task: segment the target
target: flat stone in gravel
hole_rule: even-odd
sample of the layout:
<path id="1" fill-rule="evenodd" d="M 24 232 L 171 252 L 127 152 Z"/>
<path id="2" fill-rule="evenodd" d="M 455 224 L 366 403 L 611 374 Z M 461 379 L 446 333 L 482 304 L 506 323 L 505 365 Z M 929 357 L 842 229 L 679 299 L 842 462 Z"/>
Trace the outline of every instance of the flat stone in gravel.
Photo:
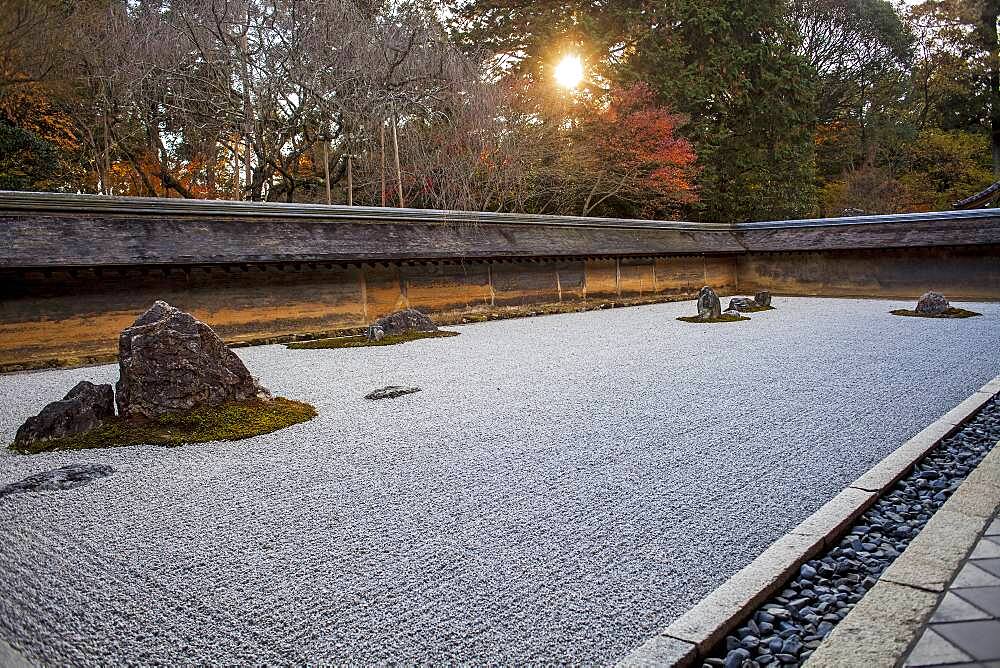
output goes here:
<path id="1" fill-rule="evenodd" d="M 70 464 L 53 470 L 40 473 L 30 476 L 20 481 L 8 484 L 0 487 L 0 498 L 14 494 L 32 492 L 61 491 L 85 485 L 97 479 L 111 475 L 115 472 L 112 467 L 102 464 Z"/>
<path id="2" fill-rule="evenodd" d="M 415 341 L 404 346 L 305 351 L 275 345 L 236 351 L 278 393 L 314 404 L 319 417 L 277 433 L 232 443 L 0 456 L 0 485 L 72 462 L 105 463 L 119 473 L 69 493 L 7 496 L 0 509 L 0 585 L 0 609 L 0 636 L 37 664 L 443 664 L 610 664 L 654 635 L 914 434 L 1000 373 L 1000 304 L 962 304 L 985 314 L 975 319 L 908 319 L 903 328 L 889 309 L 912 308 L 912 302 L 781 298 L 781 318 L 759 317 L 736 327 L 692 327 L 673 318 L 695 312 L 693 301 L 461 326 L 461 337 Z M 0 376 L 0 440 L 9 439 L 24 419 L 79 380 L 114 381 L 115 366 Z M 422 387 L 418 410 L 401 411 L 399 402 L 364 400 L 367 392 L 391 384 Z"/>
<path id="3" fill-rule="evenodd" d="M 396 398 L 421 391 L 421 388 L 412 387 L 390 386 L 375 390 L 364 397 L 369 400 L 379 400 L 383 399 Z"/>

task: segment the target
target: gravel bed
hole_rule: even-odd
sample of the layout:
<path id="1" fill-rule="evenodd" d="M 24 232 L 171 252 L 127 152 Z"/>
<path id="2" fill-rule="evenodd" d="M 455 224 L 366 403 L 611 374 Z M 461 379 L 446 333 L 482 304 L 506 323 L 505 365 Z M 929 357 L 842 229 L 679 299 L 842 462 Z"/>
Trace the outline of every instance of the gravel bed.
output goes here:
<path id="1" fill-rule="evenodd" d="M 314 404 L 320 414 L 310 422 L 241 442 L 165 448 L 146 446 L 0 458 L 0 486 L 69 464 L 108 464 L 116 473 L 71 490 L 12 494 L 0 500 L 0 637 L 38 663 L 50 665 L 190 664 L 606 664 L 624 656 L 684 612 L 897 447 L 1000 373 L 1000 304 L 962 304 L 985 315 L 967 320 L 902 319 L 888 313 L 910 302 L 775 297 L 773 309 L 736 325 L 695 325 L 674 320 L 695 310 L 693 301 L 461 326 L 461 336 L 376 348 L 296 351 L 273 345 L 236 351 L 275 394 Z M 9 442 L 20 422 L 81 380 L 114 382 L 116 367 L 101 367 L 0 376 L 0 440 Z M 389 385 L 423 388 L 421 392 L 382 402 L 364 396 Z"/>
<path id="2" fill-rule="evenodd" d="M 961 430 L 943 441 L 917 465 L 911 473 L 880 498 L 851 528 L 836 547 L 801 566 L 799 576 L 790 582 L 780 594 L 762 605 L 736 633 L 727 637 L 705 663 L 704 667 L 749 668 L 771 665 L 794 668 L 804 663 L 822 641 L 876 582 L 880 575 L 902 552 L 935 513 L 1000 439 L 1000 401 L 993 399 Z"/>

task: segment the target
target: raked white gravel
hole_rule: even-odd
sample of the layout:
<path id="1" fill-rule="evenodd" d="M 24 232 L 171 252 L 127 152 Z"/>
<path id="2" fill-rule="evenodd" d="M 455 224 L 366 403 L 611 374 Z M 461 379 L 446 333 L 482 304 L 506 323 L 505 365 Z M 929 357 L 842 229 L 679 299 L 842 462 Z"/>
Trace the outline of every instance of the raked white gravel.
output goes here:
<path id="1" fill-rule="evenodd" d="M 471 325 L 457 328 L 463 336 L 382 348 L 297 352 L 274 345 L 237 351 L 274 393 L 311 402 L 321 413 L 314 421 L 249 441 L 175 448 L 141 447 L 31 456 L 0 455 L 0 485 L 70 462 L 107 462 L 119 473 L 71 491 L 13 495 L 0 501 L 0 637 L 39 663 L 84 665 L 135 664 L 607 663 L 623 655 L 704 596 L 862 473 L 1000 371 L 1000 304 L 960 304 L 985 314 L 965 321 L 900 318 L 887 313 L 911 303 L 777 297 L 777 310 L 753 315 L 751 322 L 694 326 L 674 319 L 695 309 L 689 302 Z M 10 442 L 19 423 L 79 381 L 114 382 L 116 366 L 0 376 L 0 442 Z M 424 391 L 394 400 L 367 402 L 363 395 L 385 385 L 413 385 Z"/>

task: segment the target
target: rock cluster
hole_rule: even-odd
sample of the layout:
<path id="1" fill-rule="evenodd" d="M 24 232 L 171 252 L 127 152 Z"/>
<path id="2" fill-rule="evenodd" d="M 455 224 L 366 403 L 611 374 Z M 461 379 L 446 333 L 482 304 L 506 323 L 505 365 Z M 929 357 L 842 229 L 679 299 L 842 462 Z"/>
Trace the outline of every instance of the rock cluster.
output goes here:
<path id="1" fill-rule="evenodd" d="M 779 594 L 761 607 L 704 662 L 706 666 L 754 668 L 761 666 L 795 667 L 801 665 L 874 584 L 880 575 L 905 548 L 938 509 L 1000 439 L 1000 400 L 994 399 L 959 432 L 945 440 L 862 516 L 840 542 L 825 554 L 802 565 L 797 577 Z"/>
<path id="2" fill-rule="evenodd" d="M 712 288 L 705 286 L 700 290 L 697 301 L 698 317 L 703 320 L 711 320 L 718 319 L 722 313 L 720 300 L 716 293 Z"/>
<path id="3" fill-rule="evenodd" d="M 731 299 L 727 310 L 741 312 L 749 312 L 758 307 L 758 304 L 752 299 L 744 297 L 736 297 Z"/>
<path id="4" fill-rule="evenodd" d="M 126 417 L 141 416 L 151 418 L 170 413 L 186 411 L 198 406 L 211 406 L 254 398 L 263 392 L 242 362 L 210 327 L 189 314 L 162 301 L 158 301 L 120 334 L 119 342 L 120 379 L 116 385 L 119 414 Z"/>
<path id="5" fill-rule="evenodd" d="M 95 385 L 85 381 L 78 384 L 62 400 L 50 403 L 36 416 L 28 419 L 18 431 L 13 446 L 22 450 L 34 442 L 71 436 L 92 430 L 115 415 L 115 403 L 121 416 L 151 418 L 204 406 L 211 406 L 258 397 L 269 398 L 268 394 L 250 374 L 243 363 L 206 324 L 162 301 L 158 301 L 120 334 L 119 343 L 120 378 L 114 390 L 110 385 Z"/>
<path id="6" fill-rule="evenodd" d="M 88 431 L 97 427 L 107 418 L 115 415 L 114 393 L 111 384 L 97 385 L 84 380 L 70 390 L 63 399 L 51 403 L 45 406 L 38 415 L 29 418 L 18 430 L 13 444 L 15 448 L 22 449 L 38 441 L 67 437 Z"/>
<path id="7" fill-rule="evenodd" d="M 30 476 L 20 481 L 0 487 L 0 498 L 17 493 L 65 490 L 87 484 L 97 479 L 111 475 L 116 471 L 111 466 L 100 464 L 71 464 L 57 469 Z"/>
<path id="8" fill-rule="evenodd" d="M 370 340 L 380 340 L 387 336 L 396 336 L 412 332 L 434 332 L 439 330 L 436 324 L 426 315 L 415 309 L 405 309 L 380 318 L 369 326 L 367 336 Z"/>
<path id="9" fill-rule="evenodd" d="M 917 313 L 928 315 L 938 315 L 948 310 L 951 306 L 948 300 L 942 294 L 933 291 L 923 294 L 919 299 L 915 309 Z"/>
<path id="10" fill-rule="evenodd" d="M 757 309 L 771 306 L 771 297 L 769 292 L 765 291 L 760 291 L 755 294 L 754 298 L 742 297 L 735 297 L 730 300 L 728 311 L 734 311 L 740 313 L 751 312 Z"/>

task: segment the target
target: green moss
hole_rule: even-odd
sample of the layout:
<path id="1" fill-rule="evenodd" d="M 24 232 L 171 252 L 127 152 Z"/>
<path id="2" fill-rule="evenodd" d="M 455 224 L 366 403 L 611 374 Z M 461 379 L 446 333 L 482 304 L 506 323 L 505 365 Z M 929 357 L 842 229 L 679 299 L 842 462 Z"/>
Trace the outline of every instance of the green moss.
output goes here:
<path id="1" fill-rule="evenodd" d="M 317 414 L 315 408 L 308 404 L 278 397 L 268 401 L 256 399 L 197 409 L 189 412 L 167 415 L 154 419 L 127 419 L 119 417 L 108 420 L 98 428 L 75 436 L 32 443 L 26 449 L 9 448 L 25 454 L 62 450 L 77 450 L 145 444 L 169 446 L 216 441 L 235 441 L 273 432 L 314 418 Z"/>
<path id="2" fill-rule="evenodd" d="M 746 312 L 753 313 L 767 311 L 771 310 L 775 310 L 775 307 L 771 306 L 762 306 L 758 305 L 747 310 Z"/>
<path id="3" fill-rule="evenodd" d="M 370 340 L 365 336 L 354 336 L 333 338 L 304 342 L 287 344 L 287 349 L 303 350 L 352 348 L 378 346 L 391 346 L 422 339 L 435 338 L 442 338 L 458 336 L 459 332 L 454 332 L 441 330 L 433 332 L 411 332 L 399 335 L 387 336 L 379 340 Z"/>
<path id="4" fill-rule="evenodd" d="M 719 318 L 709 319 L 708 320 L 702 319 L 698 316 L 688 316 L 678 317 L 677 319 L 684 322 L 695 323 L 706 323 L 710 324 L 721 323 L 729 323 L 734 322 L 749 321 L 750 318 L 740 316 L 722 315 Z"/>
<path id="5" fill-rule="evenodd" d="M 914 317 L 933 318 L 954 319 L 981 316 L 982 314 L 968 310 L 952 307 L 939 314 L 930 314 L 920 313 L 913 310 L 901 309 L 890 311 L 891 314 L 899 316 Z"/>

